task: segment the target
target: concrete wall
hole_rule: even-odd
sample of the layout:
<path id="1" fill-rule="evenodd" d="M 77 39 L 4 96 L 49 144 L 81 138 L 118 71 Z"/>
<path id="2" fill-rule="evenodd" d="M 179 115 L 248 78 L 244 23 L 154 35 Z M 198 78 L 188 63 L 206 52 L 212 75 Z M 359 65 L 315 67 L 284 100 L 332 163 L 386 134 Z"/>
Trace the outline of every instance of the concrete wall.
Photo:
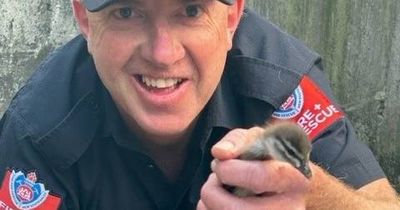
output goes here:
<path id="1" fill-rule="evenodd" d="M 248 0 L 248 5 L 256 9 L 262 14 L 300 39 L 323 56 L 325 63 L 326 72 L 330 79 L 333 89 L 340 104 L 349 116 L 357 130 L 357 134 L 362 140 L 370 145 L 394 185 L 400 190 L 400 144 L 398 140 L 400 136 L 400 41 L 400 1 L 390 0 Z M 6 108 L 11 98 L 31 73 L 34 68 L 47 53 L 76 35 L 77 31 L 73 23 L 69 1 L 49 0 L 26 1 L 20 0 L 8 1 L 0 0 L 0 115 Z"/>
<path id="2" fill-rule="evenodd" d="M 400 1 L 394 0 L 263 0 L 248 0 L 249 5 L 255 8 L 265 16 L 302 40 L 309 46 L 321 54 L 324 59 L 326 72 L 330 79 L 336 97 L 346 112 L 356 128 L 358 137 L 370 145 L 391 181 L 400 193 L 400 43 Z"/>

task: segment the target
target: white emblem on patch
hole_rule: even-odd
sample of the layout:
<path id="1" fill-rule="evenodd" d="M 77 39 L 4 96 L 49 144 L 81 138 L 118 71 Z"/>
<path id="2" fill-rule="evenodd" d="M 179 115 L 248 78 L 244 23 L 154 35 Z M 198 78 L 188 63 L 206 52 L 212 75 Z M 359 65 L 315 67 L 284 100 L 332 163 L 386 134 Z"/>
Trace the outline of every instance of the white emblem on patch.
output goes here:
<path id="1" fill-rule="evenodd" d="M 41 205 L 46 199 L 48 197 L 49 191 L 45 190 L 44 185 L 40 183 L 36 183 L 36 176 L 35 172 L 28 174 L 28 178 L 20 171 L 17 172 L 13 171 L 10 177 L 9 188 L 11 199 L 14 205 L 18 208 L 22 210 L 28 210 L 33 209 Z"/>
<path id="2" fill-rule="evenodd" d="M 279 119 L 285 120 L 294 118 L 295 117 L 300 113 L 303 107 L 304 103 L 304 97 L 302 89 L 299 85 L 295 90 L 289 97 L 286 101 L 286 102 L 281 105 L 281 107 L 276 110 L 272 115 L 272 117 Z"/>

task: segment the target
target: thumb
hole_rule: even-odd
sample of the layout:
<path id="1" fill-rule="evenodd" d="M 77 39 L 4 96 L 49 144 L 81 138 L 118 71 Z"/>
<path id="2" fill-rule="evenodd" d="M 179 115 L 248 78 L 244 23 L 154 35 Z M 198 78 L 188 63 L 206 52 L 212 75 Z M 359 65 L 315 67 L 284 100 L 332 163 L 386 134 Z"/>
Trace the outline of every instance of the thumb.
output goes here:
<path id="1" fill-rule="evenodd" d="M 221 160 L 233 159 L 238 157 L 242 152 L 246 150 L 263 130 L 262 128 L 258 127 L 254 127 L 249 129 L 235 129 L 226 134 L 221 140 L 212 147 L 211 152 L 214 158 Z"/>

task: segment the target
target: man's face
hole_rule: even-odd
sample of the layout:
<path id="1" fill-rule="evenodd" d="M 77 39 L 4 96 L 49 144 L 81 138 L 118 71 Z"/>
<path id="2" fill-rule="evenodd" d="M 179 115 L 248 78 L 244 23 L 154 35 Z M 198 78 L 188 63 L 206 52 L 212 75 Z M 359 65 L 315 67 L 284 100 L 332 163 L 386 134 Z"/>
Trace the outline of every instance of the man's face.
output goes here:
<path id="1" fill-rule="evenodd" d="M 88 21 L 86 34 L 89 49 L 94 59 L 98 74 L 111 95 L 124 119 L 135 133 L 158 144 L 169 144 L 188 134 L 193 126 L 199 114 L 211 97 L 219 82 L 224 68 L 227 52 L 231 47 L 232 34 L 238 21 L 236 5 L 229 7 L 215 0 L 134 0 L 113 4 L 98 12 L 87 14 Z"/>

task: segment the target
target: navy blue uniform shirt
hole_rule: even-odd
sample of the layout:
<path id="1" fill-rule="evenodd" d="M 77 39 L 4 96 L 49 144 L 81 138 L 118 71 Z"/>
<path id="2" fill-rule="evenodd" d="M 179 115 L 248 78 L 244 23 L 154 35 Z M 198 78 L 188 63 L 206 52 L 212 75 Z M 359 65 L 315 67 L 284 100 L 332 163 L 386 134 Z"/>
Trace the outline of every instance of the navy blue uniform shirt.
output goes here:
<path id="1" fill-rule="evenodd" d="M 230 130 L 239 127 L 244 128 L 264 124 L 295 90 L 304 76 L 311 78 L 322 92 L 332 99 L 332 93 L 323 74 L 319 56 L 311 51 L 297 40 L 283 32 L 274 25 L 247 10 L 234 39 L 234 45 L 228 56 L 223 77 L 215 93 L 203 111 L 193 133 L 186 162 L 180 177 L 176 183 L 170 183 L 148 155 L 141 148 L 136 137 L 125 126 L 110 96 L 103 86 L 96 72 L 93 61 L 86 48 L 86 42 L 82 36 L 77 37 L 49 56 L 17 94 L 0 122 L 0 178 L 3 182 L 0 192 L 0 206 L 25 205 L 51 205 L 49 200 L 59 201 L 59 209 L 161 209 L 194 209 L 199 199 L 200 189 L 210 173 L 210 148 Z M 313 142 L 311 159 L 348 185 L 358 188 L 384 176 L 383 172 L 370 150 L 356 138 L 352 127 L 345 116 L 328 127 Z"/>

